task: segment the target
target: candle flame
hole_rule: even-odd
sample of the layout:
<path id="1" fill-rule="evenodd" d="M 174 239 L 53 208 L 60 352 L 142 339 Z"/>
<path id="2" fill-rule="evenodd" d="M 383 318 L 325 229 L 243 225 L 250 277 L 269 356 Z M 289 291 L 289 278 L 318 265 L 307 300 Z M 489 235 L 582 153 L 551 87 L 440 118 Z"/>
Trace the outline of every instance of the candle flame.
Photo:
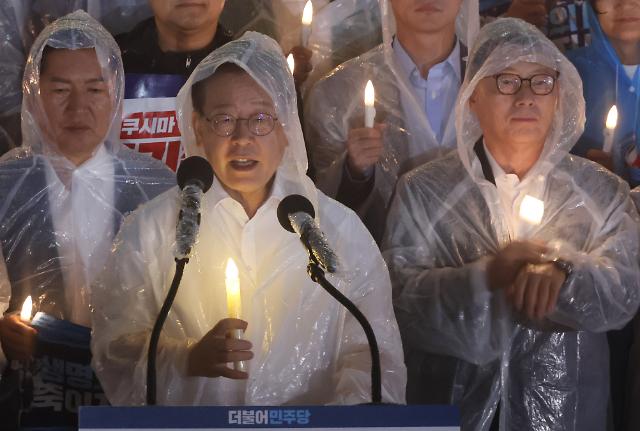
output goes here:
<path id="1" fill-rule="evenodd" d="M 287 62 L 289 69 L 292 75 L 294 72 L 295 66 L 295 62 L 292 54 L 289 54 L 287 58 Z"/>
<path id="2" fill-rule="evenodd" d="M 238 279 L 239 275 L 239 271 L 237 266 L 232 258 L 229 258 L 227 262 L 225 273 L 226 278 L 229 280 L 234 280 Z M 229 285 L 228 283 L 227 287 L 229 288 L 230 287 L 235 290 L 237 286 L 233 285 Z"/>
<path id="3" fill-rule="evenodd" d="M 313 17 L 313 6 L 311 0 L 308 0 L 305 5 L 303 11 L 302 20 L 302 24 L 305 25 L 311 25 Z"/>
<path id="4" fill-rule="evenodd" d="M 527 194 L 523 199 L 520 205 L 520 210 L 519 214 L 522 219 L 532 224 L 537 225 L 541 222 L 544 212 L 544 202 L 541 200 Z"/>
<path id="5" fill-rule="evenodd" d="M 608 130 L 612 130 L 616 128 L 618 119 L 618 113 L 617 106 L 614 104 L 610 109 L 607 115 L 606 122 L 606 127 Z"/>
<path id="6" fill-rule="evenodd" d="M 30 321 L 31 319 L 33 302 L 32 304 L 32 297 L 28 296 L 25 300 L 22 307 L 20 315 L 20 319 L 24 321 Z"/>
<path id="7" fill-rule="evenodd" d="M 374 106 L 375 94 L 374 88 L 372 83 L 369 79 L 365 87 L 365 91 L 364 100 L 365 106 Z"/>

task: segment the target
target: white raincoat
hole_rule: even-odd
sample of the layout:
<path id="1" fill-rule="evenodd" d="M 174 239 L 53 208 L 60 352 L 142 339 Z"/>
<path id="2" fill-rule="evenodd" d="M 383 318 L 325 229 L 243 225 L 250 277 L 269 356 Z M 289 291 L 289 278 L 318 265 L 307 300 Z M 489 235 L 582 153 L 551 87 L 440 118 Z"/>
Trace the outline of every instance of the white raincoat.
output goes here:
<path id="1" fill-rule="evenodd" d="M 454 119 L 453 112 L 445 114 L 442 138 L 439 142 L 405 72 L 398 63 L 392 45 L 395 34 L 395 20 L 388 0 L 380 0 L 382 23 L 383 44 L 337 67 L 311 89 L 305 101 L 305 129 L 318 187 L 329 196 L 345 201 L 338 193 L 343 175 L 349 129 L 364 127 L 364 89 L 368 80 L 372 81 L 375 91 L 376 122 L 382 122 L 388 125 L 383 134 L 385 148 L 380 160 L 375 166 L 375 186 L 363 202 L 352 205 L 377 240 L 381 235 L 389 202 L 398 177 L 409 170 L 441 155 L 453 148 L 455 141 Z M 465 0 L 461 5 L 456 24 L 456 34 L 462 47 L 460 58 L 462 75 L 464 70 L 463 60 L 465 47 L 472 43 L 479 26 L 478 0 Z"/>
<path id="2" fill-rule="evenodd" d="M 359 403 L 370 401 L 370 356 L 364 333 L 354 318 L 306 275 L 307 255 L 297 236 L 280 227 L 275 212 L 281 198 L 292 193 L 304 194 L 317 208 L 317 218 L 340 259 L 344 271 L 328 279 L 357 304 L 371 322 L 381 348 L 383 400 L 403 403 L 406 378 L 400 341 L 391 303 L 391 290 L 386 266 L 373 240 L 355 214 L 317 191 L 305 174 L 308 165 L 296 107 L 295 88 L 281 50 L 273 40 L 256 32 L 248 34 L 218 49 L 201 62 L 178 95 L 178 113 L 188 155 L 203 155 L 196 145 L 191 122 L 191 85 L 213 74 L 222 63 L 234 63 L 243 69 L 271 95 L 288 141 L 271 193 L 252 219 L 248 219 L 242 207 L 225 192 L 217 180 L 203 198 L 200 234 L 160 339 L 157 368 L 158 404 L 270 405 L 291 404 Z M 179 192 L 176 187 L 139 210 L 124 225 L 113 253 L 111 267 L 96 286 L 93 342 L 94 366 L 112 403 L 137 405 L 145 403 L 147 351 L 147 339 L 174 274 L 175 229 L 179 208 Z M 228 317 L 225 288 L 225 263 L 230 256 L 239 266 L 242 303 L 242 318 L 249 323 L 244 337 L 252 342 L 255 356 L 248 364 L 249 379 L 244 381 L 221 378 L 198 378 L 185 375 L 188 350 L 220 320 Z"/>
<path id="3" fill-rule="evenodd" d="M 34 42 L 26 66 L 23 85 L 22 124 L 23 145 L 4 155 L 0 164 L 0 241 L 12 292 L 0 289 L 0 308 L 9 312 L 18 311 L 27 295 L 33 296 L 36 311 L 42 310 L 89 327 L 89 284 L 102 269 L 110 250 L 112 241 L 125 215 L 141 204 L 175 185 L 174 175 L 160 163 L 149 157 L 137 154 L 120 144 L 118 136 L 121 104 L 123 96 L 124 78 L 119 49 L 110 34 L 96 21 L 83 11 L 78 11 L 59 19 L 45 29 Z M 61 153 L 56 142 L 52 142 L 43 131 L 48 127 L 40 92 L 40 63 L 45 46 L 62 49 L 94 48 L 113 102 L 110 129 L 89 160 L 77 167 Z"/>
<path id="4" fill-rule="evenodd" d="M 640 301 L 639 220 L 626 183 L 590 161 L 567 154 L 582 132 L 585 118 L 581 82 L 575 68 L 536 28 L 517 19 L 501 19 L 484 27 L 471 52 L 467 74 L 459 96 L 455 119 L 459 151 L 409 172 L 398 185 L 388 220 L 384 248 L 394 287 L 394 303 L 406 350 L 427 357 L 432 352 L 451 356 L 454 372 L 450 390 L 451 401 L 461 405 L 464 430 L 488 430 L 500 402 L 500 430 L 556 430 L 603 431 L 606 427 L 609 380 L 607 330 L 622 327 L 634 314 Z M 495 185 L 487 179 L 473 147 L 483 133 L 467 102 L 481 78 L 490 77 L 519 61 L 538 63 L 558 71 L 559 100 L 556 114 L 539 160 L 516 187 L 519 192 L 533 193 L 546 204 L 540 225 L 534 227 L 504 211 Z M 503 291 L 488 291 L 486 279 L 486 263 L 512 240 L 530 238 L 548 243 L 562 259 L 573 263 L 573 271 L 562 286 L 556 308 L 542 323 L 533 323 L 515 312 L 505 300 Z M 408 371 L 427 375 L 448 372 L 424 362 L 424 369 Z M 514 202 L 514 208 L 519 208 L 521 197 Z"/>

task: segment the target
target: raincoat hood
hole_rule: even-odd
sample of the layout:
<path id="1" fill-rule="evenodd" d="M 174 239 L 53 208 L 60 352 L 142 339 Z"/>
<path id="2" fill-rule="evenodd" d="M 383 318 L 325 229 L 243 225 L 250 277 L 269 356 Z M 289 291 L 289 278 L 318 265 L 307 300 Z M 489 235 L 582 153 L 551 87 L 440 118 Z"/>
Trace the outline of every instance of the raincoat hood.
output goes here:
<path id="1" fill-rule="evenodd" d="M 23 81 L 22 128 L 22 150 L 36 154 L 46 154 L 50 157 L 64 158 L 57 144 L 49 140 L 43 130 L 48 127 L 48 122 L 41 99 L 41 62 L 45 47 L 74 50 L 91 48 L 95 50 L 104 78 L 108 85 L 112 106 L 110 125 L 104 141 L 109 152 L 116 153 L 120 148 L 118 141 L 122 103 L 124 92 L 124 74 L 120 51 L 113 37 L 104 27 L 84 11 L 78 10 L 57 20 L 42 31 L 32 46 L 25 69 Z"/>
<path id="2" fill-rule="evenodd" d="M 483 27 L 470 53 L 467 72 L 459 94 L 456 109 L 456 124 L 457 146 L 461 160 L 473 178 L 479 181 L 485 180 L 479 165 L 471 166 L 475 158 L 474 145 L 482 135 L 479 121 L 470 109 L 469 100 L 481 79 L 497 74 L 511 65 L 520 62 L 537 63 L 557 71 L 559 75 L 556 84 L 559 89 L 557 109 L 540 157 L 525 179 L 546 174 L 565 157 L 583 132 L 585 120 L 585 105 L 582 89 L 582 82 L 575 68 L 549 39 L 535 27 L 521 20 L 512 18 L 504 18 L 495 21 Z"/>
<path id="3" fill-rule="evenodd" d="M 298 115 L 295 85 L 284 56 L 278 44 L 268 36 L 254 32 L 247 32 L 240 38 L 229 43 L 214 51 L 198 65 L 177 96 L 177 110 L 178 120 L 187 156 L 197 155 L 204 156 L 203 150 L 197 146 L 192 121 L 193 108 L 191 94 L 193 85 L 213 75 L 220 66 L 226 63 L 232 63 L 244 70 L 270 95 L 274 103 L 278 118 L 283 127 L 288 143 L 277 172 L 279 180 L 283 182 L 286 193 L 296 193 L 306 195 L 314 204 L 317 200 L 315 187 L 306 174 L 308 164 L 304 140 Z"/>

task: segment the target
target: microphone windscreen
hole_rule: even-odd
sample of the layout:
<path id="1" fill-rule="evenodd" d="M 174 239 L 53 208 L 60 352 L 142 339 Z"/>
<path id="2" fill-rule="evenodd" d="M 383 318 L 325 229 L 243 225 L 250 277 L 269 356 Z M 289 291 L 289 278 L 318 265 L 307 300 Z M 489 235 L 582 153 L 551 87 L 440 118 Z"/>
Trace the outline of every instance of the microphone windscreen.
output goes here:
<path id="1" fill-rule="evenodd" d="M 178 186 L 182 189 L 190 182 L 195 180 L 201 182 L 203 193 L 206 193 L 212 185 L 214 176 L 213 170 L 207 159 L 199 156 L 192 156 L 185 159 L 181 162 L 177 172 L 177 180 Z"/>
<path id="2" fill-rule="evenodd" d="M 305 197 L 301 195 L 294 194 L 286 197 L 279 203 L 277 210 L 277 215 L 279 222 L 283 228 L 290 232 L 295 233 L 295 231 L 289 219 L 289 215 L 298 212 L 304 212 L 308 214 L 313 218 L 315 218 L 315 211 L 311 202 Z"/>

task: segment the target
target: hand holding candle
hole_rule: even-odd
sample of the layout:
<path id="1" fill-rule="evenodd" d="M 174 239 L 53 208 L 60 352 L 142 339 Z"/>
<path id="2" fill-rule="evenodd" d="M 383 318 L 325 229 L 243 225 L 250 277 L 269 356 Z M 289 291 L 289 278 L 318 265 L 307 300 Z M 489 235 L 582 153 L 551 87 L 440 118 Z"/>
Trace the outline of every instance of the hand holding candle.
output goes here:
<path id="1" fill-rule="evenodd" d="M 374 123 L 376 113 L 375 106 L 375 93 L 373 85 L 370 79 L 366 84 L 365 89 L 364 101 L 365 109 L 365 127 L 372 128 Z"/>
<path id="2" fill-rule="evenodd" d="M 225 273 L 225 279 L 228 313 L 230 318 L 240 319 L 241 311 L 241 298 L 239 276 L 239 272 L 237 266 L 231 257 L 227 262 Z M 234 362 L 234 370 L 246 372 L 246 367 L 244 361 Z M 242 339 L 242 331 L 238 329 L 235 329 L 230 332 L 231 337 L 237 339 Z"/>
<path id="3" fill-rule="evenodd" d="M 307 47 L 310 34 L 311 30 L 311 26 L 313 17 L 313 5 L 311 1 L 312 0 L 308 0 L 305 5 L 303 11 L 301 23 L 302 23 L 301 38 L 301 46 Z"/>

